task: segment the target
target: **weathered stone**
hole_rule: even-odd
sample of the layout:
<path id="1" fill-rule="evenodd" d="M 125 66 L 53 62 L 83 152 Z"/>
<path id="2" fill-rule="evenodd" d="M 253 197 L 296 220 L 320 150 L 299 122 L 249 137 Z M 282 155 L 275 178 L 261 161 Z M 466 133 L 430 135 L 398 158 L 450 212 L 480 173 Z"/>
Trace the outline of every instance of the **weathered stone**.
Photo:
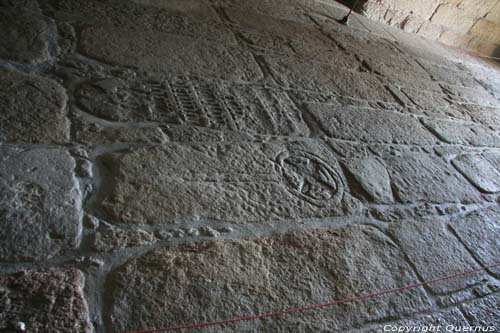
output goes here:
<path id="1" fill-rule="evenodd" d="M 500 329 L 499 319 L 500 317 L 500 297 L 498 293 L 494 295 L 490 296 L 461 306 L 463 312 L 465 316 L 472 325 L 487 327 L 492 327 L 496 330 Z"/>
<path id="2" fill-rule="evenodd" d="M 453 165 L 472 183 L 483 192 L 491 193 L 500 192 L 500 172 L 486 159 L 482 155 L 476 154 L 463 154 L 452 160 Z"/>
<path id="3" fill-rule="evenodd" d="M 171 0 L 167 1 L 159 0 L 132 0 L 135 4 L 143 5 L 165 10 L 172 13 L 176 14 L 180 14 L 192 17 L 201 20 L 212 20 L 217 21 L 218 19 L 217 15 L 213 9 L 202 1 L 194 0 Z"/>
<path id="4" fill-rule="evenodd" d="M 288 88 L 301 89 L 316 91 L 326 91 L 349 97 L 371 100 L 378 100 L 388 102 L 396 102 L 389 91 L 385 90 L 381 83 L 377 79 L 368 73 L 340 68 L 328 64 L 317 62 L 307 61 L 297 57 L 277 57 L 269 55 L 265 57 L 267 63 L 275 80 L 281 85 Z"/>
<path id="5" fill-rule="evenodd" d="M 445 311 L 417 317 L 418 318 L 413 319 L 398 321 L 394 323 L 388 323 L 376 328 L 363 332 L 369 333 L 373 333 L 396 332 L 400 329 L 407 329 L 407 332 L 416 332 L 421 331 L 425 327 L 431 332 L 432 327 L 440 327 L 439 331 L 444 331 L 446 327 L 451 325 L 454 327 L 469 327 L 470 325 L 461 312 L 457 309 L 450 309 L 452 310 Z M 438 328 L 433 330 L 438 332 Z"/>
<path id="6" fill-rule="evenodd" d="M 370 199 L 377 203 L 391 203 L 394 201 L 391 187 L 390 178 L 384 162 L 379 158 L 367 157 L 365 158 L 358 158 L 348 159 L 345 163 L 348 170 L 366 193 L 370 196 Z"/>
<path id="7" fill-rule="evenodd" d="M 328 136 L 347 140 L 375 143 L 418 144 L 433 144 L 436 140 L 418 121 L 415 117 L 383 110 L 352 107 L 346 105 L 316 104 L 308 104 L 308 109 L 312 113 Z"/>
<path id="8" fill-rule="evenodd" d="M 326 146 L 314 143 L 265 144 L 255 143 L 229 144 L 171 144 L 160 147 L 140 149 L 128 154 L 113 155 L 104 160 L 113 172 L 112 188 L 103 203 L 104 207 L 114 220 L 126 223 L 153 224 L 165 224 L 190 221 L 203 218 L 240 222 L 262 222 L 291 218 L 322 217 L 352 213 L 359 209 L 359 205 L 349 194 L 335 158 Z"/>
<path id="9" fill-rule="evenodd" d="M 206 80 L 180 78 L 156 82 L 132 80 L 127 81 L 110 78 L 87 83 L 81 86 L 77 93 L 78 103 L 88 112 L 96 116 L 115 121 L 138 122 L 152 121 L 167 124 L 174 124 L 209 128 L 220 130 L 230 130 L 261 134 L 307 136 L 309 132 L 301 113 L 287 94 L 283 91 L 256 86 L 232 84 L 223 81 L 213 82 Z"/>
<path id="10" fill-rule="evenodd" d="M 114 331 L 119 331 L 157 327 L 163 327 L 228 318 L 234 316 L 242 316 L 326 302 L 332 300 L 364 295 L 374 291 L 385 290 L 415 282 L 416 278 L 400 252 L 393 242 L 377 229 L 365 226 L 352 226 L 337 230 L 300 232 L 253 240 L 207 242 L 160 249 L 128 263 L 114 274 L 111 312 L 110 317 Z M 230 324 L 220 327 L 206 328 L 207 332 L 234 331 L 311 332 L 340 330 L 369 321 L 395 317 L 428 308 L 430 303 L 421 287 L 412 290 L 332 307 L 321 311 L 312 311 L 293 316 L 281 316 L 268 320 Z"/>
<path id="11" fill-rule="evenodd" d="M 2 42 L 0 45 L 0 58 L 9 61 L 26 64 L 37 64 L 45 62 L 50 59 L 49 39 L 51 34 L 55 34 L 55 28 L 49 19 L 37 13 L 20 9 L 0 8 L 0 38 Z"/>
<path id="12" fill-rule="evenodd" d="M 490 93 L 483 89 L 480 90 L 457 86 L 444 83 L 440 84 L 445 93 L 447 94 L 448 98 L 456 103 L 470 104 L 474 104 L 489 107 L 493 107 L 498 106 L 499 100 Z"/>
<path id="13" fill-rule="evenodd" d="M 460 239 L 484 266 L 494 264 L 498 262 L 498 253 L 500 253 L 500 244 L 498 241 L 498 231 L 500 228 L 500 215 L 497 208 L 480 211 L 476 211 L 462 218 L 458 218 L 450 223 L 451 228 L 453 229 Z M 499 266 L 488 269 L 498 277 L 500 277 L 500 268 Z"/>
<path id="14" fill-rule="evenodd" d="M 0 246 L 0 261 L 28 261 L 45 259 L 75 247 L 79 242 L 79 238 L 81 231 L 81 196 L 78 183 L 73 174 L 75 162 L 66 151 L 55 148 L 51 149 L 47 148 L 24 149 L 7 146 L 0 146 L 0 238 L 4 240 Z"/>
<path id="15" fill-rule="evenodd" d="M 155 240 L 153 235 L 142 230 L 125 230 L 110 226 L 106 226 L 100 231 L 96 232 L 92 240 L 92 248 L 97 251 L 102 252 L 113 252 L 132 247 L 145 246 L 153 244 Z"/>
<path id="16" fill-rule="evenodd" d="M 67 97 L 63 88 L 54 81 L 32 75 L 23 74 L 13 71 L 0 70 L 0 104 L 0 142 L 17 143 L 54 143 L 67 142 L 69 138 L 69 126 L 66 116 L 66 109 Z"/>
<path id="17" fill-rule="evenodd" d="M 425 119 L 424 121 L 424 125 L 435 134 L 444 142 L 452 144 L 459 144 L 475 146 L 483 146 L 500 147 L 500 135 L 484 126 L 478 124 L 461 122 L 449 120 Z"/>
<path id="18" fill-rule="evenodd" d="M 477 268 L 478 266 L 465 247 L 447 229 L 445 223 L 431 219 L 423 219 L 419 221 L 413 220 L 405 220 L 391 227 L 391 233 L 414 266 L 421 277 L 426 281 L 435 279 L 444 276 Z M 485 277 L 483 272 L 476 273 L 434 283 L 428 285 L 428 287 L 437 293 L 445 293 L 460 290 L 470 286 L 478 282 Z"/>
<path id="19" fill-rule="evenodd" d="M 239 81 L 255 81 L 262 78 L 262 74 L 252 55 L 246 51 L 226 45 L 188 37 L 170 34 L 135 30 L 102 25 L 89 27 L 83 30 L 80 43 L 80 50 L 88 56 L 116 65 L 133 66 L 146 70 L 163 72 L 172 75 L 196 75 L 212 77 L 217 77 Z"/>
<path id="20" fill-rule="evenodd" d="M 0 275 L 0 331 L 5 332 L 18 332 L 15 328 L 17 323 L 21 322 L 26 323 L 26 332 L 52 332 L 57 333 L 78 332 L 89 333 L 93 331 L 89 318 L 89 314 L 83 292 L 84 278 L 82 273 L 74 269 L 51 269 L 43 271 L 25 271 L 8 275 Z"/>
<path id="21" fill-rule="evenodd" d="M 102 144 L 125 143 L 144 143 L 159 144 L 168 142 L 169 140 L 160 128 L 156 126 L 144 127 L 122 127 L 118 126 L 110 127 L 104 127 L 98 124 L 87 123 L 78 127 L 75 132 L 75 140 L 80 143 L 85 144 Z"/>
<path id="22" fill-rule="evenodd" d="M 401 156 L 385 158 L 385 161 L 391 178 L 393 190 L 396 199 L 404 203 L 416 203 L 420 202 L 439 203 L 471 203 L 481 201 L 478 191 L 462 176 L 449 164 L 444 162 L 441 158 L 427 154 L 409 154 Z"/>
<path id="23" fill-rule="evenodd" d="M 78 24 L 86 26 L 91 25 L 102 25 L 118 27 L 125 29 L 141 29 L 143 33 L 166 33 L 193 37 L 205 40 L 215 41 L 230 45 L 236 45 L 236 41 L 231 31 L 221 24 L 213 20 L 203 21 L 193 18 L 202 15 L 204 6 L 201 1 L 162 1 L 161 4 L 171 8 L 169 10 L 152 6 L 145 6 L 137 4 L 132 1 L 110 1 L 88 0 L 58 0 L 55 10 L 55 17 L 61 21 L 78 22 Z M 151 0 L 158 4 L 161 1 Z M 197 5 L 190 7 L 189 3 Z M 147 0 L 136 0 L 140 1 L 149 1 Z"/>

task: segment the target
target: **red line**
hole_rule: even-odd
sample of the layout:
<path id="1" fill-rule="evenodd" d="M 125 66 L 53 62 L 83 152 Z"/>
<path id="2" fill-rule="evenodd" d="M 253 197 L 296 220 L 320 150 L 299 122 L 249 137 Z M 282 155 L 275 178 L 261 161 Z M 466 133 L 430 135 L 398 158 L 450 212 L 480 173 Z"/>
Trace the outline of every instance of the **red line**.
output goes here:
<path id="1" fill-rule="evenodd" d="M 233 318 L 224 320 L 184 325 L 166 328 L 123 332 L 124 333 L 153 333 L 175 331 L 186 329 L 200 328 L 210 326 L 216 326 L 236 322 L 253 320 L 277 316 L 294 313 L 323 308 L 338 304 L 355 302 L 356 301 L 377 297 L 383 295 L 402 291 L 419 287 L 424 285 L 436 283 L 466 275 L 470 275 L 474 273 L 495 267 L 500 266 L 500 262 L 494 264 L 463 272 L 456 273 L 430 280 L 416 283 L 397 288 L 390 289 L 369 294 L 350 298 L 343 299 L 321 304 L 317 304 L 299 308 L 295 308 L 274 312 L 264 313 L 250 316 Z"/>

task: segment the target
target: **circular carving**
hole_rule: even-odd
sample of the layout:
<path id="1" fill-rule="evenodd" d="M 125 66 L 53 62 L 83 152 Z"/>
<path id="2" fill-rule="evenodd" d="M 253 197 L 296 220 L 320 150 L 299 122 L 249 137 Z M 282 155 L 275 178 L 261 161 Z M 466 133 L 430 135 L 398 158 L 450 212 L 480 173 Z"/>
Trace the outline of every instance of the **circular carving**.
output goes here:
<path id="1" fill-rule="evenodd" d="M 305 152 L 291 154 L 284 152 L 278 156 L 277 161 L 281 168 L 284 180 L 290 192 L 298 197 L 318 206 L 322 206 L 331 201 L 342 197 L 344 188 L 343 183 L 339 174 L 336 169 L 332 167 L 315 155 Z"/>

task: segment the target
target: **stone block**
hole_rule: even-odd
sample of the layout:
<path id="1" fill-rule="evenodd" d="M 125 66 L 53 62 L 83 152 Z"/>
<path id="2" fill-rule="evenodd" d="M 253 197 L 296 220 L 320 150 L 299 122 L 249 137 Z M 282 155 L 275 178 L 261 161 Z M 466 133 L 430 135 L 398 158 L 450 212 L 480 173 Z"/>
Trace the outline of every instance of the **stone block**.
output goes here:
<path id="1" fill-rule="evenodd" d="M 43 63 L 49 60 L 51 56 L 50 51 L 50 38 L 53 38 L 56 31 L 54 24 L 47 18 L 35 12 L 27 11 L 26 12 L 21 9 L 4 8 L 0 8 L 0 38 L 2 42 L 0 46 L 0 58 L 5 60 L 23 64 L 38 64 Z"/>
<path id="2" fill-rule="evenodd" d="M 474 146 L 483 146 L 500 147 L 500 136 L 495 132 L 482 125 L 471 123 L 461 122 L 449 120 L 425 119 L 423 122 L 427 128 L 438 136 L 442 140 L 447 143 L 454 144 L 458 144 Z"/>
<path id="3" fill-rule="evenodd" d="M 377 229 L 366 226 L 353 226 L 335 230 L 293 232 L 279 236 L 242 240 L 207 242 L 162 248 L 129 262 L 115 272 L 110 283 L 113 287 L 110 317 L 113 330 L 120 331 L 170 326 L 224 319 L 234 316 L 243 316 L 297 307 L 367 294 L 374 291 L 385 290 L 412 283 L 417 280 L 400 251 L 391 240 Z M 418 288 L 404 292 L 332 307 L 326 309 L 287 316 L 278 316 L 268 320 L 258 320 L 205 328 L 205 332 L 254 332 L 258 331 L 281 332 L 314 332 L 342 330 L 370 321 L 396 318 L 402 315 L 429 308 L 429 301 L 423 289 Z"/>
<path id="4" fill-rule="evenodd" d="M 444 162 L 441 158 L 433 155 L 420 153 L 413 154 L 404 154 L 400 156 L 388 157 L 385 160 L 392 183 L 395 198 L 402 203 L 417 203 L 421 202 L 434 203 L 469 203 L 480 202 L 481 198 L 478 191 L 460 174 L 449 164 Z"/>
<path id="5" fill-rule="evenodd" d="M 250 52 L 219 43 L 177 35 L 144 31 L 139 31 L 123 28 L 102 25 L 89 27 L 83 30 L 80 43 L 80 51 L 91 57 L 114 65 L 133 66 L 144 70 L 161 72 L 174 76 L 179 75 L 217 77 L 237 81 L 255 81 L 262 78 L 262 72 Z"/>
<path id="6" fill-rule="evenodd" d="M 465 154 L 457 157 L 452 161 L 453 165 L 473 184 L 480 190 L 487 193 L 495 193 L 500 191 L 500 171 L 483 156 L 479 154 Z"/>
<path id="7" fill-rule="evenodd" d="M 454 235 L 447 230 L 445 223 L 435 220 L 405 220 L 391 227 L 391 233 L 416 269 L 418 273 L 425 281 L 434 279 L 452 274 L 474 269 L 479 267 L 466 248 Z M 436 293 L 441 294 L 460 290 L 471 286 L 479 282 L 485 277 L 484 272 L 480 272 L 430 284 L 427 286 Z"/>
<path id="8" fill-rule="evenodd" d="M 294 219 L 352 214 L 360 211 L 360 204 L 350 196 L 337 162 L 327 146 L 317 143 L 227 143 L 173 144 L 136 150 L 130 153 L 112 155 L 102 160 L 113 173 L 110 190 L 103 203 L 103 207 L 113 221 L 131 224 L 152 224 L 156 225 L 188 222 L 203 219 L 213 219 L 222 221 L 264 223 L 273 220 Z"/>
<path id="9" fill-rule="evenodd" d="M 482 299 L 477 300 L 473 302 L 462 305 L 461 308 L 465 316 L 468 320 L 471 325 L 486 327 L 492 327 L 497 331 L 500 327 L 498 320 L 500 316 L 500 296 L 496 294 Z"/>
<path id="10" fill-rule="evenodd" d="M 33 75 L 24 74 L 14 71 L 0 70 L 0 104 L 0 142 L 15 143 L 64 143 L 69 141 L 69 123 L 66 117 L 67 96 L 65 90 L 54 81 Z"/>
<path id="11" fill-rule="evenodd" d="M 310 104 L 306 106 L 328 136 L 340 139 L 365 142 L 369 143 L 422 144 L 433 144 L 436 140 L 418 121 L 415 117 L 393 112 L 376 109 L 372 109 L 352 107 L 346 105 L 316 104 Z"/>
<path id="12" fill-rule="evenodd" d="M 498 241 L 498 231 L 500 228 L 500 213 L 497 206 L 489 209 L 481 210 L 471 213 L 464 217 L 458 218 L 450 222 L 450 226 L 460 239 L 474 255 L 482 265 L 487 266 L 498 262 L 498 253 L 500 253 L 500 244 Z M 500 267 L 497 266 L 489 269 L 497 278 L 500 277 Z"/>
<path id="13" fill-rule="evenodd" d="M 477 17 L 477 12 L 469 12 L 451 4 L 444 4 L 439 6 L 435 12 L 430 19 L 431 23 L 439 24 L 453 30 L 458 33 L 464 35 L 471 29 L 475 22 L 475 18 Z"/>
<path id="14" fill-rule="evenodd" d="M 92 326 L 89 319 L 89 314 L 83 290 L 84 286 L 84 278 L 82 273 L 74 269 L 50 269 L 41 271 L 25 271 L 17 273 L 0 275 L 0 297 L 2 301 L 0 305 L 0 329 L 4 332 L 18 332 L 15 325 L 19 322 L 26 323 L 26 332 L 50 332 L 59 333 L 76 332 L 89 333 L 93 332 Z"/>
<path id="15" fill-rule="evenodd" d="M 78 245 L 81 232 L 81 195 L 78 183 L 73 173 L 76 164 L 67 151 L 57 148 L 17 148 L 9 146 L 0 146 L 0 207 L 0 237 L 3 241 L 0 246 L 0 261 L 25 261 L 42 260 L 72 249 Z"/>

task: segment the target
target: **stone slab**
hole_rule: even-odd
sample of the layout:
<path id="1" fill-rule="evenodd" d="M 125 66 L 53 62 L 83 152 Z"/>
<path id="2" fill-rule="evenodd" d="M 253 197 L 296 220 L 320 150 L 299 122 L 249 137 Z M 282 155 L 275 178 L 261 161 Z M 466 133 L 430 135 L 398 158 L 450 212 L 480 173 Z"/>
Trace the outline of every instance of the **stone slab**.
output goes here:
<path id="1" fill-rule="evenodd" d="M 0 58 L 5 60 L 23 64 L 39 64 L 47 61 L 51 58 L 49 40 L 55 32 L 55 28 L 49 19 L 37 13 L 20 9 L 4 8 L 0 8 L 0 38 L 2 42 L 0 46 Z"/>
<path id="2" fill-rule="evenodd" d="M 24 271 L 17 273 L 0 275 L 0 331 L 5 332 L 18 332 L 15 325 L 19 322 L 25 322 L 27 332 L 50 332 L 59 333 L 76 332 L 89 333 L 93 332 L 92 326 L 89 319 L 89 314 L 83 290 L 84 286 L 84 277 L 80 271 L 73 269 L 54 269 L 39 271 Z"/>
<path id="3" fill-rule="evenodd" d="M 479 154 L 466 154 L 456 157 L 452 162 L 453 164 L 469 181 L 482 191 L 488 193 L 500 192 L 500 173 L 497 168 L 493 165 L 483 156 Z"/>
<path id="4" fill-rule="evenodd" d="M 466 318 L 467 318 L 471 325 L 487 327 L 493 327 L 497 332 L 500 328 L 500 296 L 497 294 L 490 296 L 461 306 L 463 312 Z"/>
<path id="5" fill-rule="evenodd" d="M 173 75 L 187 75 L 215 77 L 237 81 L 255 81 L 262 78 L 262 73 L 251 53 L 222 43 L 218 43 L 185 36 L 154 32 L 133 30 L 129 28 L 124 28 L 101 25 L 85 28 L 81 34 L 80 51 L 93 58 L 115 65 L 130 66 L 137 67 L 144 70 L 161 72 Z"/>
<path id="6" fill-rule="evenodd" d="M 416 153 L 414 154 L 404 154 L 400 156 L 388 157 L 385 160 L 392 183 L 392 187 L 397 200 L 403 203 L 416 203 L 420 202 L 437 203 L 469 203 L 480 202 L 481 198 L 478 191 L 460 174 L 448 163 L 445 163 L 441 158 L 428 154 Z"/>
<path id="7" fill-rule="evenodd" d="M 497 133 L 482 125 L 478 124 L 454 121 L 450 120 L 424 119 L 423 122 L 425 126 L 444 142 L 452 144 L 458 144 L 482 147 L 480 146 L 493 147 L 500 147 L 500 137 Z"/>
<path id="8" fill-rule="evenodd" d="M 28 75 L 13 71 L 0 70 L 0 104 L 0 142 L 15 143 L 63 143 L 69 141 L 69 125 L 66 115 L 67 96 L 64 89 L 54 81 L 33 75 Z"/>
<path id="9" fill-rule="evenodd" d="M 75 162 L 66 150 L 55 148 L 17 148 L 9 146 L 0 146 L 0 224 L 0 237 L 3 241 L 0 246 L 0 261 L 25 261 L 42 260 L 72 249 L 78 245 L 81 231 L 81 195 L 78 183 L 73 173 Z"/>
<path id="10" fill-rule="evenodd" d="M 111 155 L 103 160 L 109 170 L 113 170 L 114 175 L 109 181 L 112 186 L 103 203 L 103 207 L 112 220 L 124 223 L 161 225 L 207 219 L 245 223 L 245 222 L 266 223 L 271 220 L 295 219 L 350 214 L 359 211 L 359 203 L 350 196 L 337 162 L 328 147 L 318 143 L 298 143 L 227 143 L 173 144 L 136 150 L 131 153 Z"/>
<path id="11" fill-rule="evenodd" d="M 279 236 L 243 240 L 208 242 L 162 248 L 129 262 L 115 272 L 110 283 L 113 287 L 110 317 L 113 329 L 117 331 L 163 327 L 223 319 L 234 316 L 243 316 L 296 307 L 366 294 L 378 290 L 385 290 L 414 282 L 416 278 L 399 250 L 392 241 L 377 229 L 366 226 L 352 226 L 336 230 L 294 232 Z M 323 310 L 307 312 L 292 316 L 279 316 L 269 320 L 251 321 L 204 329 L 208 332 L 317 332 L 347 329 L 368 321 L 396 318 L 402 314 L 420 311 L 429 307 L 429 300 L 421 287 L 413 290 L 328 308 Z"/>
<path id="12" fill-rule="evenodd" d="M 423 219 L 418 221 L 414 220 L 406 220 L 396 224 L 391 227 L 391 233 L 414 266 L 419 275 L 426 281 L 435 279 L 440 277 L 473 269 L 480 267 L 471 256 L 465 246 L 447 230 L 445 223 L 435 220 L 427 220 Z M 437 283 L 429 284 L 428 287 L 436 293 L 441 294 L 464 289 L 480 281 L 485 277 L 483 272 L 477 273 L 444 281 Z"/>
<path id="13" fill-rule="evenodd" d="M 419 122 L 417 118 L 399 113 L 392 112 L 379 109 L 372 109 L 355 107 L 340 104 L 336 105 L 330 104 L 308 104 L 307 108 L 315 118 L 327 135 L 334 138 L 371 143 L 406 144 L 415 144 L 419 145 L 432 144 L 438 141 Z"/>
<path id="14" fill-rule="evenodd" d="M 368 195 L 373 202 L 378 203 L 390 203 L 394 202 L 391 186 L 391 181 L 384 162 L 382 159 L 374 157 L 367 157 L 363 158 L 353 158 L 349 159 L 344 162 L 347 168 L 354 178 Z"/>
<path id="15" fill-rule="evenodd" d="M 171 80 L 157 81 L 132 79 L 128 80 L 113 78 L 93 80 L 82 84 L 76 91 L 78 105 L 88 113 L 108 120 L 126 122 L 156 122 L 167 124 L 201 127 L 218 130 L 231 130 L 259 134 L 297 136 L 308 136 L 309 130 L 303 118 L 300 110 L 291 99 L 286 92 L 261 86 L 233 84 L 223 81 L 212 81 L 180 77 Z"/>
<path id="16" fill-rule="evenodd" d="M 271 71 L 273 77 L 279 85 L 287 88 L 316 91 L 323 91 L 349 97 L 368 100 L 378 100 L 388 102 L 395 102 L 391 93 L 383 87 L 382 83 L 375 77 L 366 72 L 362 72 L 354 70 L 348 70 L 331 65 L 319 62 L 308 61 L 297 57 L 275 57 L 268 55 L 264 57 Z"/>
<path id="17" fill-rule="evenodd" d="M 493 208 L 474 212 L 462 218 L 456 219 L 450 222 L 450 226 L 460 239 L 483 265 L 487 266 L 498 262 L 498 255 L 500 252 L 500 244 L 498 241 L 498 233 L 500 229 L 500 214 L 498 208 Z M 500 277 L 500 266 L 489 269 L 497 278 Z"/>
<path id="18" fill-rule="evenodd" d="M 208 20 L 219 21 L 218 17 L 215 11 L 208 5 L 205 2 L 197 0 L 171 0 L 167 1 L 161 0 L 131 0 L 135 3 L 140 5 L 147 6 L 170 12 L 174 14 L 179 14 L 184 15 L 200 20 Z"/>

